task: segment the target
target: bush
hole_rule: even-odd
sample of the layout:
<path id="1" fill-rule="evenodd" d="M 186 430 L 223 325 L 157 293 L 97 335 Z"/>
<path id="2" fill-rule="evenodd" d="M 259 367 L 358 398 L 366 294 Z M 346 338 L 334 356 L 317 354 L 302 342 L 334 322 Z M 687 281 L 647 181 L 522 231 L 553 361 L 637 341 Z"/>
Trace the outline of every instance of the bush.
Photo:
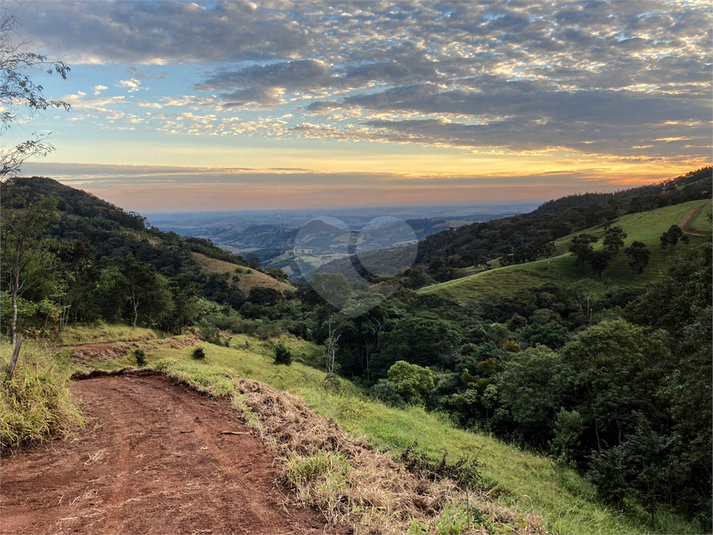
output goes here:
<path id="1" fill-rule="evenodd" d="M 223 345 L 221 337 L 219 328 L 208 319 L 204 318 L 199 325 L 201 337 L 207 342 L 217 345 Z"/>
<path id="2" fill-rule="evenodd" d="M 519 353 L 521 349 L 519 344 L 515 342 L 511 341 L 506 341 L 503 346 L 503 348 L 506 352 L 511 353 Z"/>
<path id="3" fill-rule="evenodd" d="M 371 389 L 371 393 L 372 397 L 380 402 L 390 406 L 398 408 L 404 408 L 406 405 L 394 384 L 388 380 L 384 379 L 380 379 Z"/>
<path id="4" fill-rule="evenodd" d="M 206 356 L 205 350 L 201 347 L 198 347 L 193 350 L 192 354 L 192 358 L 195 360 L 204 360 Z"/>
<path id="5" fill-rule="evenodd" d="M 274 358 L 275 364 L 291 365 L 293 360 L 292 354 L 288 348 L 282 343 L 278 343 L 275 347 L 275 353 Z"/>
<path id="6" fill-rule="evenodd" d="M 393 384 L 401 398 L 408 404 L 424 404 L 434 387 L 434 379 L 433 374 L 430 369 L 403 361 L 397 361 L 389 370 L 387 374 L 389 382 Z"/>
<path id="7" fill-rule="evenodd" d="M 146 364 L 146 358 L 145 351 L 141 349 L 138 349 L 134 351 L 134 357 L 138 366 L 143 368 Z"/>

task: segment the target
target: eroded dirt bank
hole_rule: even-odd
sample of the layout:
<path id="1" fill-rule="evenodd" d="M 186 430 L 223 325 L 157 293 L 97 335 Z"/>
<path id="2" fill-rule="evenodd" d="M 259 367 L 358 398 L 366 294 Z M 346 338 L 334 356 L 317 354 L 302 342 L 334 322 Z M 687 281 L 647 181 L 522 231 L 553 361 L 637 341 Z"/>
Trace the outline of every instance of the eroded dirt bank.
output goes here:
<path id="1" fill-rule="evenodd" d="M 93 378 L 76 382 L 71 389 L 84 414 L 85 428 L 68 441 L 54 441 L 35 450 L 4 458 L 1 464 L 0 533 L 90 533 L 94 534 L 187 533 L 322 533 L 326 522 L 318 511 L 293 505 L 287 490 L 274 484 L 278 472 L 274 458 L 268 447 L 243 424 L 227 400 L 210 399 L 160 376 L 129 376 Z"/>

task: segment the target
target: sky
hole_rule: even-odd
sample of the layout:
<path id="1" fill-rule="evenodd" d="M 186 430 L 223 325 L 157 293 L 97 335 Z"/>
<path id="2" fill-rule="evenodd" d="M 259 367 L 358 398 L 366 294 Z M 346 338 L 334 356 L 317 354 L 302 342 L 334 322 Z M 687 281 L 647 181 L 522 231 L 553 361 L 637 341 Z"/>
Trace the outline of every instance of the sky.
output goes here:
<path id="1" fill-rule="evenodd" d="M 713 13 L 709 0 L 541 1 L 502 0 L 462 2 L 300 1 L 171 2 L 115 1 L 46 2 L 5 0 L 1 8 L 15 12 L 17 44 L 71 66 L 67 80 L 36 70 L 30 75 L 44 87 L 45 96 L 71 103 L 71 111 L 48 110 L 20 120 L 2 136 L 2 146 L 9 147 L 36 133 L 50 133 L 55 152 L 26 164 L 24 174 L 48 176 L 93 193 L 127 209 L 145 212 L 429 204 L 551 199 L 570 193 L 614 190 L 673 177 L 711 164 Z"/>

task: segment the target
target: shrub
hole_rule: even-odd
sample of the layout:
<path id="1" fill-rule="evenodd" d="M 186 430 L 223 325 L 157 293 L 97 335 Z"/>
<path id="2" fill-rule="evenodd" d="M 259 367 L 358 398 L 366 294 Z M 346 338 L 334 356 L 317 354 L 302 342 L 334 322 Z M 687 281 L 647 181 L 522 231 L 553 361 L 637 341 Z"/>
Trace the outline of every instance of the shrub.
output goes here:
<path id="1" fill-rule="evenodd" d="M 506 341 L 503 346 L 503 349 L 509 353 L 519 353 L 521 349 L 518 343 L 511 341 Z"/>
<path id="2" fill-rule="evenodd" d="M 201 347 L 198 347 L 193 350 L 192 354 L 192 358 L 195 360 L 204 360 L 206 356 L 205 350 Z"/>
<path id="3" fill-rule="evenodd" d="M 393 407 L 400 408 L 404 408 L 406 404 L 393 383 L 385 379 L 380 379 L 371 389 L 371 393 L 372 397 L 380 402 Z"/>
<path id="4" fill-rule="evenodd" d="M 146 358 L 145 351 L 141 349 L 138 349 L 134 351 L 134 357 L 138 366 L 143 368 L 146 364 Z"/>
<path id="5" fill-rule="evenodd" d="M 430 369 L 403 361 L 398 361 L 387 372 L 388 380 L 395 386 L 396 390 L 406 403 L 411 404 L 424 404 L 434 386 L 434 381 L 433 374 Z"/>
<path id="6" fill-rule="evenodd" d="M 221 337 L 219 328 L 215 324 L 208 320 L 209 319 L 204 318 L 199 325 L 201 337 L 207 342 L 217 345 L 223 345 Z"/>
<path id="7" fill-rule="evenodd" d="M 278 343 L 275 347 L 275 351 L 274 360 L 276 364 L 291 365 L 293 360 L 292 354 L 288 348 L 282 343 Z"/>

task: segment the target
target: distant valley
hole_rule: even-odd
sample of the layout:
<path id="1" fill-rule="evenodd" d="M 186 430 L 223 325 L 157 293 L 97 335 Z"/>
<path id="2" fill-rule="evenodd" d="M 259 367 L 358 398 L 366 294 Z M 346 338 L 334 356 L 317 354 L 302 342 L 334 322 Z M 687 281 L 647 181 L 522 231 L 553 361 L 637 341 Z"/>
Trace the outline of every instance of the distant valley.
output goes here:
<path id="1" fill-rule="evenodd" d="M 315 268 L 348 255 L 349 234 L 353 231 L 360 231 L 374 221 L 388 219 L 401 223 L 396 234 L 390 237 L 381 235 L 376 241 L 369 243 L 369 249 L 388 248 L 399 244 L 400 234 L 404 233 L 404 222 L 412 232 L 411 241 L 414 243 L 436 233 L 463 226 L 533 211 L 541 202 L 528 202 L 505 202 L 484 204 L 347 208 L 303 210 L 216 212 L 153 213 L 145 214 L 149 223 L 165 232 L 173 232 L 181 236 L 210 239 L 215 245 L 233 254 L 245 256 L 252 252 L 258 258 L 263 268 L 281 268 L 291 277 L 299 275 L 295 262 L 295 253 Z M 316 219 L 329 222 L 322 231 L 320 243 L 300 244 L 298 234 L 309 222 Z M 372 231 L 370 238 L 376 237 Z"/>

